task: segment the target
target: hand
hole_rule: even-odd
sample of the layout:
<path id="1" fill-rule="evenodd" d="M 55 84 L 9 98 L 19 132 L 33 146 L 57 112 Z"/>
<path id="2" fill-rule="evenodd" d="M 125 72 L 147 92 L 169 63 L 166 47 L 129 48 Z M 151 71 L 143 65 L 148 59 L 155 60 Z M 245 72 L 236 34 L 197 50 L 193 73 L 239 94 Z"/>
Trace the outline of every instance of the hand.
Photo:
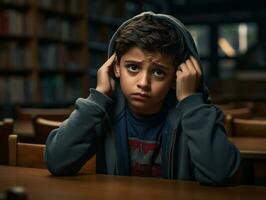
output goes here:
<path id="1" fill-rule="evenodd" d="M 116 59 L 116 55 L 114 54 L 98 69 L 97 74 L 97 85 L 96 90 L 108 96 L 111 96 L 114 90 L 115 86 L 115 82 L 112 76 L 114 68 L 113 67 L 115 63 Z"/>
<path id="2" fill-rule="evenodd" d="M 197 91 L 201 77 L 202 73 L 198 63 L 194 57 L 190 56 L 184 63 L 180 64 L 177 71 L 176 72 L 176 97 L 178 101 L 180 101 L 189 96 L 193 94 Z"/>

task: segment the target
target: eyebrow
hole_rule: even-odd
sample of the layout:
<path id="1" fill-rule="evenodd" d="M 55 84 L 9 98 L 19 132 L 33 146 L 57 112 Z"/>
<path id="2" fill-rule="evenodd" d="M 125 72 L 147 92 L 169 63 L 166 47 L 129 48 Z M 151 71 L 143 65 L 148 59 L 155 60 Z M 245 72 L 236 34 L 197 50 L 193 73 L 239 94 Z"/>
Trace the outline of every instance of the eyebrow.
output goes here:
<path id="1" fill-rule="evenodd" d="M 164 69 L 168 71 L 169 69 L 169 68 L 163 65 L 158 63 L 153 62 L 151 63 L 157 67 Z M 143 62 L 142 61 L 130 60 L 125 60 L 125 63 L 129 63 L 142 64 Z"/>
<path id="2" fill-rule="evenodd" d="M 155 63 L 153 63 L 155 66 L 163 69 L 169 71 L 169 68 L 161 64 Z"/>

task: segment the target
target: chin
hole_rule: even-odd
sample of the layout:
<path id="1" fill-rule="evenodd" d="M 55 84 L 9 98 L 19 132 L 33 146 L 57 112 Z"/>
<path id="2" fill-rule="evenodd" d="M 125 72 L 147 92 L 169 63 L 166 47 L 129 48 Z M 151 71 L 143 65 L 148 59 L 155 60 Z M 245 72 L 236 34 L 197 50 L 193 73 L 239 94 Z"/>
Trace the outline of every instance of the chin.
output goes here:
<path id="1" fill-rule="evenodd" d="M 144 115 L 153 114 L 157 112 L 158 111 L 154 111 L 151 109 L 150 108 L 147 104 L 140 102 L 135 102 L 133 103 L 129 106 L 134 113 L 140 115 Z"/>

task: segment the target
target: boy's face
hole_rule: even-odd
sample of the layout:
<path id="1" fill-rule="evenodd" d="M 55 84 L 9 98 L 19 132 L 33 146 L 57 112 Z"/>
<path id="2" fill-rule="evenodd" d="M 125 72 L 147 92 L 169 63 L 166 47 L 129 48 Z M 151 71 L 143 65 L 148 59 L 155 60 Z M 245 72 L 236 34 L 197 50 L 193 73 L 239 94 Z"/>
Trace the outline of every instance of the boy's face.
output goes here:
<path id="1" fill-rule="evenodd" d="M 171 87 L 175 82 L 175 68 L 172 63 L 173 63 L 171 56 L 163 55 L 157 52 L 153 53 L 146 52 L 141 49 L 137 47 L 133 47 L 122 56 L 120 62 L 116 64 L 115 69 L 115 76 L 120 79 L 121 89 L 127 100 L 128 104 L 130 108 L 135 114 L 142 115 L 151 114 L 155 113 L 159 111 L 168 92 Z"/>

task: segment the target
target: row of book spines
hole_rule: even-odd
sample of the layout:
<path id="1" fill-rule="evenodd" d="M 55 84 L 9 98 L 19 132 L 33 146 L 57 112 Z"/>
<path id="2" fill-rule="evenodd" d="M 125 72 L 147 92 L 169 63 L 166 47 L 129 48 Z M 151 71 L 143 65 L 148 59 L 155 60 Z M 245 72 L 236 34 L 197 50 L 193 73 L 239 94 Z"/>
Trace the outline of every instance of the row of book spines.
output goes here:
<path id="1" fill-rule="evenodd" d="M 59 12 L 70 13 L 75 14 L 79 13 L 80 9 L 82 8 L 81 1 L 79 0 L 39 0 L 37 1 L 37 5 L 39 8 L 43 8 Z M 1 0 L 0 3 L 0 5 L 12 5 L 16 6 L 29 5 L 29 0 Z"/>
<path id="2" fill-rule="evenodd" d="M 82 92 L 81 89 L 82 87 L 80 79 L 72 79 L 65 80 L 60 76 L 55 77 L 50 77 L 42 78 L 41 83 L 41 103 L 66 102 L 73 101 L 77 98 L 82 96 Z M 20 103 L 26 103 L 35 101 L 32 99 L 33 93 L 33 82 L 29 79 L 14 76 L 12 77 L 0 77 L 0 104 L 9 103 L 13 104 Z"/>
<path id="3" fill-rule="evenodd" d="M 80 36 L 81 30 L 80 25 L 78 21 L 74 21 L 63 19 L 64 20 L 54 17 L 47 17 L 39 15 L 38 20 L 38 36 L 41 37 L 45 36 L 46 37 L 51 37 L 63 40 L 64 41 L 81 41 L 81 34 Z M 6 10 L 0 13 L 0 35 L 21 35 L 30 36 L 32 33 L 32 20 L 29 15 L 23 14 L 14 10 Z"/>
<path id="4" fill-rule="evenodd" d="M 54 10 L 60 12 L 68 13 L 72 13 L 74 14 L 79 13 L 82 8 L 81 1 L 79 0 L 38 0 L 38 1 L 37 5 L 42 8 L 45 8 Z"/>
<path id="5" fill-rule="evenodd" d="M 52 17 L 47 17 L 39 15 L 38 28 L 38 34 L 39 36 L 50 37 L 61 39 L 64 41 L 69 41 L 67 40 L 76 41 L 81 41 L 81 30 L 80 23 L 77 21 L 71 21 L 63 19 L 63 20 L 58 18 Z"/>
<path id="6" fill-rule="evenodd" d="M 10 34 L 17 35 L 29 35 L 31 32 L 32 34 L 32 22 L 30 17 L 29 16 L 16 11 L 17 10 L 5 10 L 0 12 L 0 35 Z"/>
<path id="7" fill-rule="evenodd" d="M 82 69 L 84 66 L 83 61 L 80 56 L 81 52 L 80 50 L 70 50 L 60 45 L 44 45 L 39 48 L 39 64 L 42 69 L 55 69 L 61 67 L 59 66 L 64 66 L 65 69 L 74 69 L 72 70 L 78 69 Z"/>
<path id="8" fill-rule="evenodd" d="M 70 50 L 66 48 L 62 45 L 43 45 L 39 47 L 38 63 L 41 69 L 56 69 L 62 67 L 66 69 L 82 69 L 84 66 L 82 59 L 80 59 L 80 50 Z M 14 69 L 29 68 L 33 67 L 32 58 L 32 53 L 31 48 L 17 45 L 14 41 L 9 43 L 1 44 L 0 47 L 0 68 L 10 68 Z"/>
<path id="9" fill-rule="evenodd" d="M 12 42 L 7 45 L 3 44 L 0 45 L 0 69 L 3 68 L 10 68 L 17 69 L 32 66 L 31 57 L 31 51 L 29 48 L 25 47 L 17 46 L 16 43 Z"/>
<path id="10" fill-rule="evenodd" d="M 24 103 L 25 100 L 31 101 L 32 93 L 32 84 L 29 79 L 25 79 L 21 77 L 2 77 L 1 75 L 0 80 L 0 91 L 2 95 L 0 95 L 0 103 L 7 103 L 5 102 L 14 103 Z"/>

